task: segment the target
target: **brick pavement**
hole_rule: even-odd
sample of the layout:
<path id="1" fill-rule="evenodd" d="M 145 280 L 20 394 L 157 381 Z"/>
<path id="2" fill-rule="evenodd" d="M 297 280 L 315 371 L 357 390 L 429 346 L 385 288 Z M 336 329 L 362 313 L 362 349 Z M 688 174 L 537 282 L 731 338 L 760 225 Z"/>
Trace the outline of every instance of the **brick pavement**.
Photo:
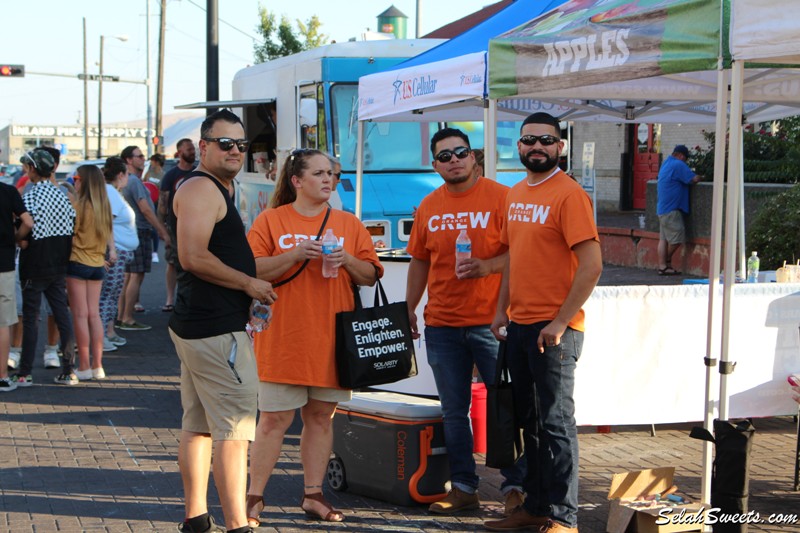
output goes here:
<path id="1" fill-rule="evenodd" d="M 51 384 L 57 370 L 34 369 L 36 386 L 0 396 L 0 531 L 23 532 L 80 531 L 128 532 L 171 531 L 182 516 L 181 483 L 176 461 L 181 409 L 178 387 L 178 362 L 166 332 L 167 314 L 159 311 L 163 298 L 163 262 L 146 279 L 141 301 L 149 311 L 136 318 L 155 327 L 149 332 L 125 332 L 130 344 L 103 357 L 109 380 L 68 387 Z M 692 498 L 699 497 L 701 443 L 687 437 L 691 425 L 658 426 L 655 437 L 650 436 L 650 427 L 614 427 L 612 433 L 597 433 L 596 428 L 580 428 L 581 458 L 581 532 L 603 532 L 608 509 L 606 494 L 611 474 L 629 469 L 675 465 L 677 486 Z M 400 507 L 359 496 L 327 490 L 330 500 L 347 514 L 347 522 L 328 526 L 327 531 L 479 531 L 484 519 L 497 516 L 500 509 L 499 474 L 480 465 L 482 510 L 455 517 L 430 516 L 423 507 Z M 750 507 L 765 516 L 773 512 L 799 512 L 800 494 L 791 491 L 796 426 L 791 417 L 755 421 L 758 430 L 753 451 Z M 298 505 L 303 486 L 298 447 L 300 426 L 297 421 L 289 432 L 280 461 L 265 493 L 264 531 L 324 531 L 320 523 L 306 521 Z M 648 283 L 663 281 L 651 271 L 608 268 L 603 282 Z M 751 531 L 800 531 L 800 526 L 752 526 Z M 210 492 L 212 511 L 221 522 L 222 514 L 213 488 Z"/>

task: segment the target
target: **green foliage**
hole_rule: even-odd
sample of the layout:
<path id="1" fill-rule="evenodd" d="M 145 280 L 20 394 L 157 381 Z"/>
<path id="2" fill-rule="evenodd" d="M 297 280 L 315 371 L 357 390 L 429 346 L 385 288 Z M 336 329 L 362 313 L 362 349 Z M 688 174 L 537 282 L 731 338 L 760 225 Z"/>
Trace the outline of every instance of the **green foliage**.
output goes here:
<path id="1" fill-rule="evenodd" d="M 795 185 L 793 188 L 766 201 L 760 210 L 754 222 L 748 228 L 746 241 L 749 249 L 757 250 L 761 261 L 761 270 L 774 270 L 782 266 L 784 261 L 794 263 L 800 256 L 800 185 Z"/>
<path id="2" fill-rule="evenodd" d="M 790 184 L 800 182 L 800 151 L 797 146 L 800 139 L 800 116 L 782 120 L 777 134 L 773 134 L 765 128 L 752 132 L 744 131 L 743 138 L 744 181 L 751 183 L 779 183 Z M 699 146 L 690 151 L 689 165 L 707 181 L 713 180 L 715 135 L 712 131 L 702 133 L 708 145 L 705 149 Z"/>
<path id="3" fill-rule="evenodd" d="M 254 44 L 254 58 L 256 63 L 262 63 L 280 57 L 286 56 L 306 50 L 312 49 L 328 43 L 328 36 L 320 33 L 321 23 L 316 15 L 312 16 L 305 24 L 297 19 L 298 31 L 294 30 L 289 20 L 285 15 L 281 17 L 280 24 L 276 24 L 276 15 L 270 12 L 263 6 L 259 4 L 259 23 L 256 27 L 256 31 L 263 37 L 264 42 Z"/>

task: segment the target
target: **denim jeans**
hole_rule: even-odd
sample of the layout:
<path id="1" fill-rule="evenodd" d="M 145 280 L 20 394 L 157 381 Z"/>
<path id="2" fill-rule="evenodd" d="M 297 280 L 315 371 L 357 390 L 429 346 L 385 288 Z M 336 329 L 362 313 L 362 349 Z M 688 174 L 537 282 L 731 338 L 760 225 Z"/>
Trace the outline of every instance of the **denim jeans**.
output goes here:
<path id="1" fill-rule="evenodd" d="M 545 353 L 539 353 L 537 341 L 540 332 L 549 322 L 522 325 L 511 322 L 508 327 L 507 353 L 518 418 L 524 421 L 524 441 L 528 464 L 524 487 L 527 495 L 523 506 L 529 513 L 539 516 L 547 516 L 569 527 L 577 527 L 579 464 L 578 438 L 574 410 L 574 378 L 577 361 L 582 351 L 583 333 L 567 327 L 558 346 L 545 346 Z"/>
<path id="2" fill-rule="evenodd" d="M 472 396 L 471 388 L 473 365 L 476 365 L 484 382 L 491 384 L 494 380 L 498 348 L 498 343 L 487 325 L 468 327 L 426 327 L 424 331 L 428 362 L 432 369 L 442 407 L 445 442 L 447 450 L 452 485 L 471 494 L 476 491 L 479 481 L 473 454 L 473 435 L 469 413 Z M 521 490 L 524 473 L 522 469 L 523 460 L 513 467 L 502 469 L 501 473 L 505 479 L 501 486 L 504 491 L 514 488 Z"/>
<path id="3" fill-rule="evenodd" d="M 62 373 L 71 373 L 74 359 L 74 337 L 70 315 L 67 302 L 65 274 L 48 278 L 21 280 L 23 305 L 23 336 L 21 358 L 18 373 L 22 375 L 31 375 L 38 340 L 39 320 L 43 293 L 51 308 L 60 337 L 60 347 L 63 353 L 62 364 Z"/>

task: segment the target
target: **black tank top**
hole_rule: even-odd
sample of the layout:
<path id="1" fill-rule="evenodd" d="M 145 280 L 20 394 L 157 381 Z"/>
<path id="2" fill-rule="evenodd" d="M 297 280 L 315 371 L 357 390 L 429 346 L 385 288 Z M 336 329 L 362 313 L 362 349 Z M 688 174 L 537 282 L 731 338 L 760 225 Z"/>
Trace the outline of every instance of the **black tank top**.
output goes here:
<path id="1" fill-rule="evenodd" d="M 245 292 L 227 288 L 202 280 L 190 272 L 181 269 L 179 257 L 176 266 L 178 277 L 177 297 L 174 311 L 168 326 L 179 336 L 186 339 L 206 338 L 236 331 L 244 331 L 249 318 L 249 308 L 252 300 Z M 205 176 L 215 184 L 225 199 L 227 210 L 225 217 L 214 225 L 207 249 L 227 266 L 253 277 L 256 275 L 255 259 L 246 237 L 242 220 L 236 208 L 234 200 L 223 185 L 209 174 L 199 171 L 194 171 L 182 183 L 195 176 Z M 170 222 L 173 228 L 177 228 L 177 219 L 174 213 L 170 213 Z M 177 242 L 172 244 L 177 248 Z"/>

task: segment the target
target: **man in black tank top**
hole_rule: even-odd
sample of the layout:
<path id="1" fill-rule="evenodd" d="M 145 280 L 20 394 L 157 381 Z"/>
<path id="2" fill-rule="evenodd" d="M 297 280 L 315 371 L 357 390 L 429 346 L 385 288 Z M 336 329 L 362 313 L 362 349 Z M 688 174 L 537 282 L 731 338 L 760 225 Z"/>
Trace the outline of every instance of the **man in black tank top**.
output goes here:
<path id="1" fill-rule="evenodd" d="M 245 510 L 248 444 L 255 438 L 258 380 L 254 355 L 245 328 L 253 298 L 271 305 L 276 297 L 269 283 L 256 278 L 255 260 L 246 239 L 244 227 L 235 206 L 233 180 L 241 168 L 247 148 L 241 120 L 229 110 L 221 110 L 209 116 L 201 125 L 200 164 L 175 193 L 171 224 L 176 230 L 179 261 L 177 301 L 169 324 L 170 334 L 181 362 L 181 398 L 184 411 L 179 456 L 179 464 L 185 491 L 185 520 L 180 526 L 180 531 L 193 532 L 219 531 L 208 513 L 205 498 L 212 447 L 214 454 L 214 478 L 222 506 L 227 531 L 250 532 Z"/>

